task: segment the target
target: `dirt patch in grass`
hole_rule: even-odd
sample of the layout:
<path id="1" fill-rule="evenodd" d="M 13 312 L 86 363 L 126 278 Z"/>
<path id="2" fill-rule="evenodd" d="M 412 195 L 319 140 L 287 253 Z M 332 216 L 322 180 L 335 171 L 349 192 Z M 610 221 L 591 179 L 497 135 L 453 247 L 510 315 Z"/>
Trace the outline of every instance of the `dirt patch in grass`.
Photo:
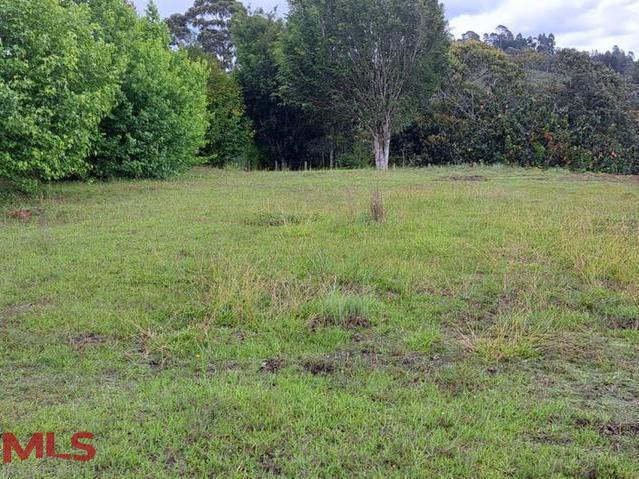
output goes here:
<path id="1" fill-rule="evenodd" d="M 331 374 L 335 372 L 335 365 L 332 361 L 325 359 L 321 359 L 317 360 L 309 360 L 304 362 L 303 366 L 304 370 L 314 375 L 327 375 Z"/>
<path id="2" fill-rule="evenodd" d="M 350 295 L 336 294 L 331 294 L 306 304 L 302 309 L 301 314 L 308 319 L 308 323 L 310 331 L 315 331 L 323 327 L 339 327 L 345 330 L 350 330 L 367 329 L 372 327 L 372 322 L 370 318 L 377 305 L 377 301 L 372 297 L 366 297 Z"/>
<path id="3" fill-rule="evenodd" d="M 623 436 L 621 435 L 630 436 L 639 436 L 639 422 L 629 423 L 624 423 L 610 422 L 601 426 L 599 429 L 600 434 L 604 436 Z"/>
<path id="4" fill-rule="evenodd" d="M 338 280 L 338 284 L 341 292 L 345 295 L 358 296 L 372 296 L 375 292 L 375 288 L 368 285 L 357 282 L 350 280 Z"/>
<path id="5" fill-rule="evenodd" d="M 15 210 L 9 211 L 8 216 L 11 218 L 16 219 L 22 221 L 28 221 L 32 218 L 33 214 L 31 210 L 23 209 L 19 209 Z"/>
<path id="6" fill-rule="evenodd" d="M 235 339 L 237 342 L 242 343 L 246 340 L 246 335 L 244 332 L 240 331 L 236 331 L 231 334 L 231 337 Z"/>
<path id="7" fill-rule="evenodd" d="M 542 348 L 544 357 L 549 360 L 553 360 L 564 361 L 572 363 L 590 363 L 608 353 L 607 344 L 607 339 L 578 333 L 563 332 L 554 335 L 546 341 Z"/>
<path id="8" fill-rule="evenodd" d="M 156 338 L 155 332 L 148 330 L 141 333 L 137 339 L 136 342 L 137 347 L 134 353 L 127 355 L 131 361 L 139 361 L 140 357 L 141 357 L 144 363 L 152 369 L 157 370 L 164 369 L 167 365 L 168 358 L 162 348 L 156 349 L 153 343 Z"/>
<path id="9" fill-rule="evenodd" d="M 445 382 L 446 372 L 459 357 L 451 355 L 425 355 L 420 353 L 386 352 L 363 346 L 358 348 L 312 358 L 300 360 L 297 365 L 303 370 L 314 375 L 328 375 L 340 373 L 353 374 L 357 371 L 367 371 L 382 370 L 389 373 L 404 385 L 409 387 L 430 382 L 436 384 Z M 457 381 L 456 377 L 451 377 L 448 386 L 442 386 L 443 389 L 452 388 Z M 468 381 L 472 380 L 469 376 Z"/>
<path id="10" fill-rule="evenodd" d="M 629 317 L 614 317 L 607 320 L 608 325 L 611 329 L 620 330 L 639 330 L 639 317 L 635 318 Z"/>
<path id="11" fill-rule="evenodd" d="M 517 308 L 520 302 L 517 292 L 513 290 L 490 295 L 485 297 L 469 297 L 464 299 L 464 307 L 456 310 L 445 316 L 444 321 L 450 327 L 457 327 L 460 325 L 478 327 L 488 327 L 493 324 L 500 314 L 506 314 Z M 452 292 L 449 297 L 457 297 Z M 457 293 L 458 297 L 464 293 Z"/>
<path id="12" fill-rule="evenodd" d="M 273 374 L 278 372 L 282 368 L 284 367 L 285 363 L 284 359 L 278 358 L 271 358 L 263 362 L 259 370 L 261 372 Z"/>
<path id="13" fill-rule="evenodd" d="M 71 337 L 69 342 L 73 349 L 79 352 L 82 352 L 89 348 L 104 344 L 108 341 L 107 337 L 103 335 L 95 333 L 85 333 Z"/>
<path id="14" fill-rule="evenodd" d="M 0 321 L 2 318 L 7 319 L 12 319 L 21 315 L 29 312 L 34 310 L 38 306 L 31 303 L 24 303 L 22 304 L 18 304 L 7 307 L 2 311 L 2 315 L 0 317 Z"/>
<path id="15" fill-rule="evenodd" d="M 283 470 L 280 464 L 281 463 L 281 459 L 276 451 L 270 449 L 260 455 L 259 462 L 260 466 L 263 471 L 269 474 L 273 475 L 278 476 L 282 475 Z"/>

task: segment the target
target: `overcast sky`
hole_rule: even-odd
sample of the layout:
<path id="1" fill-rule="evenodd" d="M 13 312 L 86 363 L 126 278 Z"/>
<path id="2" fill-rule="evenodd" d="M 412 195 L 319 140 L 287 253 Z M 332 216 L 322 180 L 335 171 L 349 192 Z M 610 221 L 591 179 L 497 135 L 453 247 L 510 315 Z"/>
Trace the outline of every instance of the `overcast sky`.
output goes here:
<path id="1" fill-rule="evenodd" d="M 633 51 L 639 54 L 639 0 L 536 0 L 532 1 L 518 0 L 444 0 L 451 31 L 456 37 L 469 30 L 473 30 L 480 34 L 493 31 L 495 27 L 501 24 L 508 26 L 514 33 L 522 32 L 525 36 L 541 33 L 555 33 L 559 47 L 572 47 L 584 50 L 608 50 L 615 44 L 627 51 Z M 172 13 L 185 11 L 193 0 L 156 0 L 162 14 L 166 17 Z M 280 13 L 286 13 L 286 0 L 244 0 L 245 4 L 270 10 L 277 5 Z M 147 0 L 135 0 L 141 10 Z"/>

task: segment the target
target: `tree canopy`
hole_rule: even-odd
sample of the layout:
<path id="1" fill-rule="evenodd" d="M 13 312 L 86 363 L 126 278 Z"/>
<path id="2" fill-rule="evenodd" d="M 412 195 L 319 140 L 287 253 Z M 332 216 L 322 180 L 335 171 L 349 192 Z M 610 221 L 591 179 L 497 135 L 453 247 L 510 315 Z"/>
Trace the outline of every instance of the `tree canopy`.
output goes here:
<path id="1" fill-rule="evenodd" d="M 425 104 L 444 72 L 448 41 L 442 9 L 436 0 L 291 0 L 287 31 L 283 38 L 282 55 L 286 92 L 303 106 L 326 112 L 338 119 L 355 123 L 370 134 L 374 145 L 376 166 L 384 170 L 388 167 L 390 136 L 409 121 L 420 106 Z"/>
<path id="2" fill-rule="evenodd" d="M 73 176 L 84 176 L 91 169 L 86 159 L 97 136 L 97 126 L 113 105 L 117 92 L 117 83 L 121 64 L 115 56 L 116 49 L 105 40 L 95 40 L 101 31 L 93 22 L 87 5 L 62 4 L 57 0 L 0 0 L 0 177 L 11 179 L 25 189 L 33 189 L 37 181 L 47 181 Z"/>
<path id="3" fill-rule="evenodd" d="M 153 1 L 140 16 L 128 0 L 0 0 L 0 178 L 32 191 L 39 182 L 73 178 L 166 178 L 197 164 L 285 169 L 413 165 L 502 162 L 511 164 L 621 173 L 639 173 L 639 64 L 632 53 L 615 46 L 610 51 L 585 53 L 559 47 L 552 32 L 533 35 L 516 33 L 503 24 L 487 35 L 468 30 L 458 41 L 451 38 L 438 0 L 291 0 L 288 17 L 246 8 L 236 0 L 196 0 L 186 11 L 163 20 Z"/>

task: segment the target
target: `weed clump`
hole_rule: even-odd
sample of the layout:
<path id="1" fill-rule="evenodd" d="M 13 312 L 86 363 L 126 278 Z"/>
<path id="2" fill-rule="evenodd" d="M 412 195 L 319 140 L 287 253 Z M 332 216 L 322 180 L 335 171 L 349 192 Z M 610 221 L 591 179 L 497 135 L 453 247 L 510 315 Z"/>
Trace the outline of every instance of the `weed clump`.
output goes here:
<path id="1" fill-rule="evenodd" d="M 251 226 L 266 227 L 276 227 L 299 224 L 302 222 L 302 218 L 298 215 L 294 214 L 276 213 L 262 213 L 257 215 L 253 218 L 248 220 L 247 224 Z"/>
<path id="2" fill-rule="evenodd" d="M 371 197 L 370 206 L 370 216 L 372 221 L 378 223 L 383 223 L 386 219 L 386 211 L 383 200 L 383 197 L 378 187 L 373 193 Z"/>
<path id="3" fill-rule="evenodd" d="M 321 299 L 312 302 L 307 305 L 304 310 L 304 316 L 308 318 L 310 326 L 313 330 L 323 327 L 337 326 L 348 330 L 359 329 L 363 329 L 371 327 L 371 317 L 376 307 L 376 302 L 373 298 L 339 294 L 334 293 Z"/>

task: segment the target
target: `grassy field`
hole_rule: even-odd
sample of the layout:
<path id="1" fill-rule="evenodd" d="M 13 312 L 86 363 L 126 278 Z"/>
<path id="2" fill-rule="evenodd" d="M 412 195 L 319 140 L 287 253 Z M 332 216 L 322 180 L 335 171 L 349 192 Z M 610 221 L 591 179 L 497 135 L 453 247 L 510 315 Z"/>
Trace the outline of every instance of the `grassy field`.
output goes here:
<path id="1" fill-rule="evenodd" d="M 0 209 L 0 431 L 12 431 L 24 440 L 35 431 L 54 431 L 65 439 L 78 430 L 94 432 L 97 457 L 87 464 L 45 459 L 0 466 L 1 478 L 343 477 L 638 478 L 639 470 L 639 179 L 503 168 L 438 168 L 425 170 L 286 173 L 249 173 L 196 169 L 184 178 L 168 182 L 67 183 L 48 187 L 40 199 L 3 198 Z M 385 201 L 386 222 L 370 221 L 370 196 L 378 187 Z M 12 218 L 19 209 L 29 209 L 32 218 Z"/>

